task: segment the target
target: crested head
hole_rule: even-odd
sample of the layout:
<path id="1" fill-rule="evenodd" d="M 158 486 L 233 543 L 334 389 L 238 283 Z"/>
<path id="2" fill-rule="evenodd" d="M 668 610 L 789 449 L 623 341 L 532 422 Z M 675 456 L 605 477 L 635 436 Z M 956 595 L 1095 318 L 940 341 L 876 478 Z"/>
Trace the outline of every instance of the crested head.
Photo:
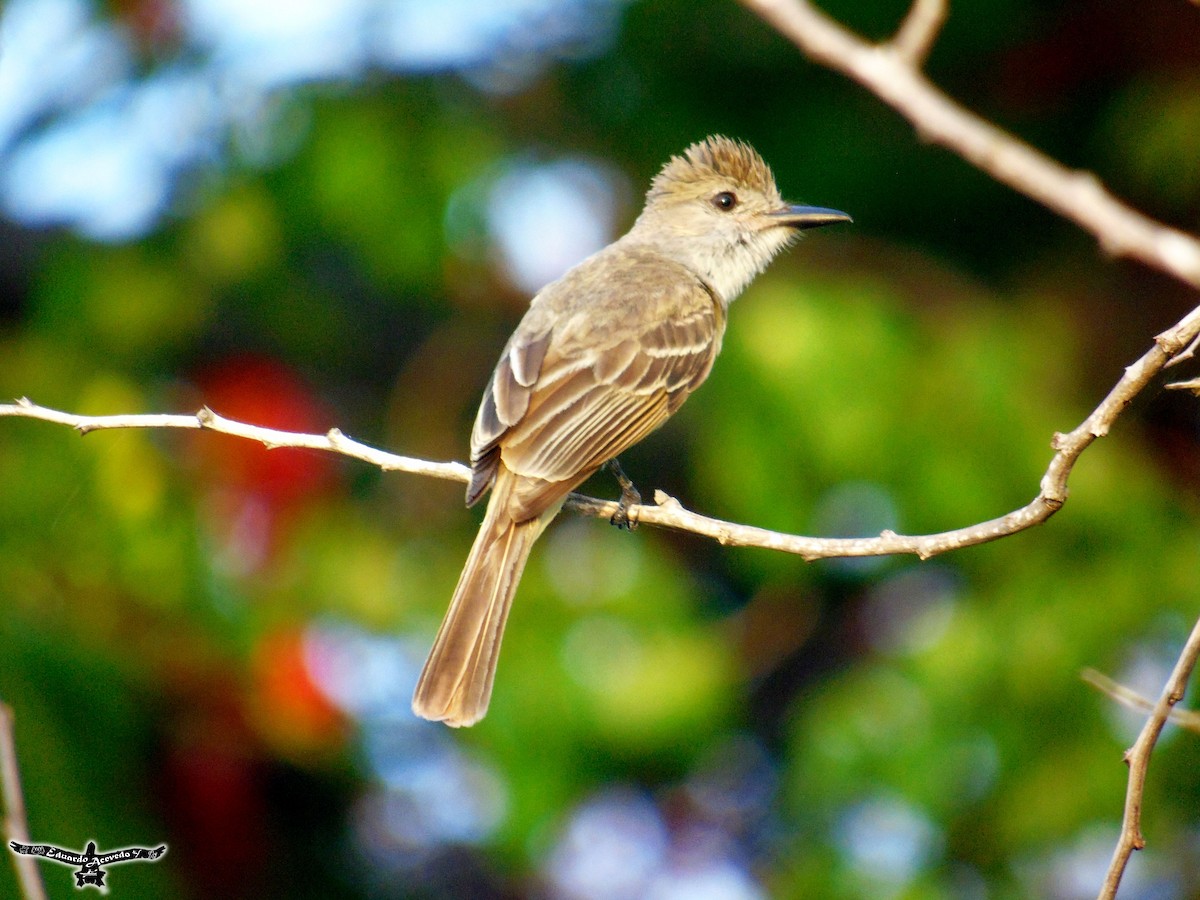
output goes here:
<path id="1" fill-rule="evenodd" d="M 641 215 L 625 240 L 651 246 L 665 256 L 688 267 L 728 305 L 796 234 L 796 228 L 785 216 L 790 207 L 782 200 L 769 167 L 750 145 L 721 136 L 711 136 L 688 147 L 682 155 L 672 157 L 653 180 Z"/>
<path id="2" fill-rule="evenodd" d="M 673 156 L 653 180 L 647 196 L 648 204 L 660 199 L 693 193 L 713 183 L 727 183 L 748 188 L 766 197 L 780 198 L 772 171 L 759 154 L 745 142 L 715 135 L 693 144 L 686 149 L 682 155 Z"/>

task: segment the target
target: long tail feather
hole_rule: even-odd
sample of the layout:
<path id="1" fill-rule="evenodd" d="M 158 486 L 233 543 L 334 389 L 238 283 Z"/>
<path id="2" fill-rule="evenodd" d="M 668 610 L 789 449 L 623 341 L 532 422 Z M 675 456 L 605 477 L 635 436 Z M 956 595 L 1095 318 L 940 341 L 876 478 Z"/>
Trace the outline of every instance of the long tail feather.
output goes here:
<path id="1" fill-rule="evenodd" d="M 416 715 L 455 727 L 472 725 L 483 717 L 489 705 L 501 640 L 513 597 L 532 546 L 545 524 L 539 518 L 515 523 L 508 512 L 507 490 L 497 483 L 486 514 L 416 688 L 412 705 Z"/>

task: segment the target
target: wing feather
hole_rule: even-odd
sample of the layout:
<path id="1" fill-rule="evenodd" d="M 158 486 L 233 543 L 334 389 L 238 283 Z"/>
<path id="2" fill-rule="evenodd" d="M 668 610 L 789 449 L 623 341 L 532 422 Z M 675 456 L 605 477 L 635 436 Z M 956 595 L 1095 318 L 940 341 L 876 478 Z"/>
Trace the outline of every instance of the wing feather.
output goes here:
<path id="1" fill-rule="evenodd" d="M 467 495 L 471 503 L 488 488 L 500 461 L 521 478 L 512 495 L 512 513 L 517 520 L 538 515 L 600 467 L 661 425 L 709 374 L 724 332 L 724 309 L 707 288 L 684 271 L 648 280 L 631 269 L 627 279 L 609 286 L 586 311 L 573 310 L 552 287 L 538 297 L 502 355 L 481 404 L 472 436 L 473 479 Z M 630 292 L 639 294 L 637 308 L 627 305 Z M 555 306 L 570 311 L 555 315 Z"/>

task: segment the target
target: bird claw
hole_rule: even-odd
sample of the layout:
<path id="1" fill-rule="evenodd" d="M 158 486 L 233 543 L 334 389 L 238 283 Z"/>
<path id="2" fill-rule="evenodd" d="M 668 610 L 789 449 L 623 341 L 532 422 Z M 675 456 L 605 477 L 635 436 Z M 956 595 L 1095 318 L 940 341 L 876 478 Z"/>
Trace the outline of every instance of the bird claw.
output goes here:
<path id="1" fill-rule="evenodd" d="M 620 529 L 630 531 L 635 530 L 637 526 L 636 518 L 629 516 L 630 509 L 641 504 L 642 500 L 641 494 L 633 483 L 624 473 L 616 458 L 609 461 L 608 466 L 616 479 L 621 490 L 621 494 L 616 511 L 610 519 L 610 523 Z"/>

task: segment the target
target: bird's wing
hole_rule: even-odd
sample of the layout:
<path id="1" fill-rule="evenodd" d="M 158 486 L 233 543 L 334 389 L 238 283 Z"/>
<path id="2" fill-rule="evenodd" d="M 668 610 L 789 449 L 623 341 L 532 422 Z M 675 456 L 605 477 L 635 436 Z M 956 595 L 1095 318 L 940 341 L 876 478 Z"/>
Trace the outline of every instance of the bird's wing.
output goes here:
<path id="1" fill-rule="evenodd" d="M 467 506 L 473 505 L 492 484 L 499 461 L 498 443 L 508 430 L 519 422 L 526 412 L 547 351 L 551 343 L 552 331 L 547 325 L 540 328 L 519 327 L 508 343 L 485 391 L 472 432 L 472 478 L 467 490 Z"/>
<path id="2" fill-rule="evenodd" d="M 486 479 L 475 496 L 482 492 L 499 462 L 525 479 L 514 495 L 513 515 L 520 519 L 539 515 L 603 464 L 646 436 L 665 421 L 708 374 L 719 348 L 724 325 L 724 310 L 699 281 L 671 278 L 634 286 L 639 295 L 636 306 L 594 309 L 562 318 L 547 332 L 534 332 L 526 338 L 519 328 L 500 362 L 482 404 L 472 440 L 476 479 Z"/>

